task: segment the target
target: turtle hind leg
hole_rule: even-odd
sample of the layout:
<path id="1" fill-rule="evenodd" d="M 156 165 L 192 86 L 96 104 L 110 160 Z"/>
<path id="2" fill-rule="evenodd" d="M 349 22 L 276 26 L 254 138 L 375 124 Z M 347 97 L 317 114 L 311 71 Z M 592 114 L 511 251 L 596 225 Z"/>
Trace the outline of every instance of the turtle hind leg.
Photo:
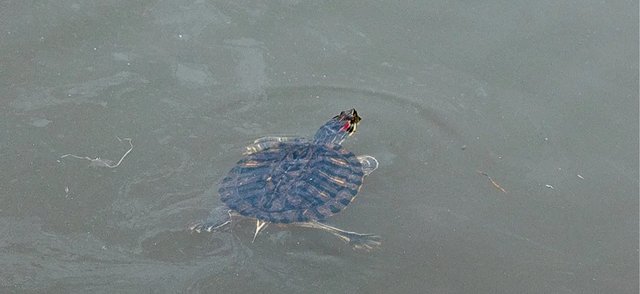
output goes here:
<path id="1" fill-rule="evenodd" d="M 365 175 L 366 176 L 367 176 L 377 169 L 379 164 L 377 160 L 377 159 L 372 156 L 366 155 L 359 155 L 361 156 L 357 156 L 357 160 L 359 161 L 362 166 L 363 171 Z"/>
<path id="2" fill-rule="evenodd" d="M 190 225 L 189 225 L 188 229 L 197 233 L 204 231 L 209 232 L 217 231 L 221 229 L 231 223 L 232 212 L 229 208 L 222 206 L 224 207 L 218 207 L 212 210 L 212 211 L 207 219 L 202 221 L 196 222 Z"/>
<path id="3" fill-rule="evenodd" d="M 354 249 L 361 250 L 369 251 L 376 248 L 381 245 L 381 240 L 380 236 L 373 234 L 362 234 L 354 232 L 348 231 L 343 230 L 326 224 L 315 221 L 310 221 L 312 222 L 297 223 L 298 226 L 324 230 L 336 236 L 342 240 L 350 244 Z"/>

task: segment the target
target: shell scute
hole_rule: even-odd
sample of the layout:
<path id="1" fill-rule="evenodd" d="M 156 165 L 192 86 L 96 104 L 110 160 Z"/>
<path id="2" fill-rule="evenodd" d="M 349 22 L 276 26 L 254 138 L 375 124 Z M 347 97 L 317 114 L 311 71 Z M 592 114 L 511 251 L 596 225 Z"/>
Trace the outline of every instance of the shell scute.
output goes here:
<path id="1" fill-rule="evenodd" d="M 349 204 L 359 191 L 364 175 L 361 164 L 353 154 L 339 145 L 322 145 L 299 139 L 294 141 L 271 143 L 266 147 L 253 153 L 248 154 L 237 162 L 235 166 L 221 182 L 218 189 L 222 201 L 230 208 L 243 215 L 275 223 L 305 222 L 311 220 L 322 220 L 341 211 Z"/>

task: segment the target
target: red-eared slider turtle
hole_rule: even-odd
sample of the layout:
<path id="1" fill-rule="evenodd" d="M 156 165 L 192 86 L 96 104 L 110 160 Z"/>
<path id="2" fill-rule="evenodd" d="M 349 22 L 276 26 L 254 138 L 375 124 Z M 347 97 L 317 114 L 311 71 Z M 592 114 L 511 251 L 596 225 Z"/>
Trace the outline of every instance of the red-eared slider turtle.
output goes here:
<path id="1" fill-rule="evenodd" d="M 256 219 L 256 230 L 253 238 L 269 223 L 279 223 L 326 230 L 359 249 L 370 249 L 380 244 L 380 238 L 372 234 L 363 234 L 342 230 L 323 223 L 324 220 L 342 210 L 353 201 L 363 182 L 363 178 L 378 168 L 378 162 L 374 157 L 366 155 L 356 156 L 341 146 L 342 142 L 355 132 L 357 126 L 361 119 L 355 109 L 342 112 L 325 123 L 316 133 L 312 139 L 297 137 L 266 137 L 258 139 L 248 146 L 244 155 L 221 182 L 218 191 L 224 206 L 214 209 L 208 219 L 190 226 L 190 230 L 197 232 L 205 231 L 209 232 L 218 230 L 230 223 L 232 216 L 241 216 Z"/>

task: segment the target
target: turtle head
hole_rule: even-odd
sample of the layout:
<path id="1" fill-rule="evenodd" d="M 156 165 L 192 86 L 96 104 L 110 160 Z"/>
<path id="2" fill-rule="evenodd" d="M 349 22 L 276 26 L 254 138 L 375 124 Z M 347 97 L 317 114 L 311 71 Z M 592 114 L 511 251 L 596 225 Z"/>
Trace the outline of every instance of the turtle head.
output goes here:
<path id="1" fill-rule="evenodd" d="M 357 125 L 361 120 L 361 118 L 355 109 L 351 109 L 343 111 L 325 123 L 316 133 L 314 137 L 314 142 L 320 144 L 341 144 L 345 139 L 356 131 Z"/>

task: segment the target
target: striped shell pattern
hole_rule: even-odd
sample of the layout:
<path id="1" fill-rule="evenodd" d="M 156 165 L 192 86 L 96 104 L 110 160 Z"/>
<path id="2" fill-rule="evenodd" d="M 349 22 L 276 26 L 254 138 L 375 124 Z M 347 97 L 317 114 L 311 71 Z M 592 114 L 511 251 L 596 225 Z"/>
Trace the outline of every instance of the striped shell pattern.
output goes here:
<path id="1" fill-rule="evenodd" d="M 338 145 L 320 145 L 304 140 L 297 140 L 292 142 L 281 142 L 270 147 L 248 155 L 241 159 L 222 181 L 219 187 L 219 193 L 222 201 L 230 208 L 245 216 L 251 217 L 275 223 L 306 222 L 312 220 L 322 220 L 344 209 L 355 197 L 361 187 L 364 175 L 362 167 L 355 155 Z"/>

